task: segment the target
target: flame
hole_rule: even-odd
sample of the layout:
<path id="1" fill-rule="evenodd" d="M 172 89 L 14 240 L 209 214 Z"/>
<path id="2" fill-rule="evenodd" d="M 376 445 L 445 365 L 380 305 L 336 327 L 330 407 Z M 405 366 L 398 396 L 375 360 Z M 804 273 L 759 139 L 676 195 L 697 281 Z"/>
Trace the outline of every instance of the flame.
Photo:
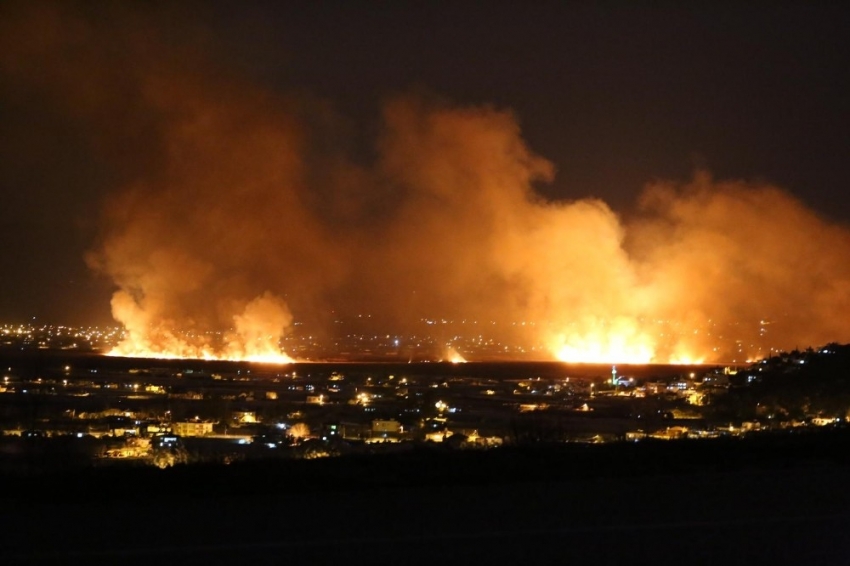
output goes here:
<path id="1" fill-rule="evenodd" d="M 561 342 L 556 341 L 550 345 L 550 349 L 557 360 L 570 363 L 629 364 L 666 363 L 676 365 L 699 365 L 705 363 L 705 358 L 686 353 L 678 352 L 668 357 L 658 355 L 651 339 L 645 335 L 632 336 L 615 332 L 611 333 L 597 332 L 586 335 L 573 335 L 568 338 L 561 338 Z"/>
<path id="2" fill-rule="evenodd" d="M 549 349 L 559 361 L 577 363 L 618 363 L 643 364 L 655 361 L 655 342 L 650 335 L 642 331 L 636 321 L 623 317 L 608 323 L 604 321 L 583 321 L 582 327 L 588 330 L 563 332 L 549 340 Z"/>
<path id="3" fill-rule="evenodd" d="M 450 347 L 447 352 L 446 356 L 446 360 L 454 364 L 462 363 L 466 363 L 467 361 L 454 347 Z"/>
<path id="4" fill-rule="evenodd" d="M 221 337 L 216 333 L 179 332 L 172 329 L 167 320 L 153 321 L 151 309 L 125 291 L 119 291 L 113 296 L 112 305 L 114 317 L 125 325 L 126 334 L 125 339 L 107 354 L 113 356 L 166 359 L 192 359 L 238 361 L 275 364 L 287 364 L 295 361 L 280 349 L 279 342 L 285 328 L 291 323 L 291 315 L 284 302 L 272 294 L 267 292 L 246 303 L 243 312 L 232 317 L 234 328 Z"/>
<path id="5" fill-rule="evenodd" d="M 199 347 L 183 342 L 175 342 L 170 346 L 162 346 L 146 345 L 142 343 L 136 343 L 132 340 L 126 340 L 105 354 L 109 356 L 160 359 L 191 359 L 233 361 L 242 361 L 271 364 L 287 364 L 292 363 L 296 361 L 281 350 L 255 351 L 250 354 L 241 355 L 237 353 L 221 353 L 209 348 Z"/>
<path id="6" fill-rule="evenodd" d="M 567 337 L 562 335 L 550 343 L 549 349 L 557 360 L 570 363 L 627 364 L 665 363 L 677 365 L 697 365 L 705 363 L 706 358 L 679 351 L 669 356 L 658 355 L 655 339 L 646 334 L 633 334 L 615 331 L 607 332 L 601 330 L 585 334 L 572 334 Z"/>
<path id="7" fill-rule="evenodd" d="M 700 365 L 705 363 L 705 358 L 687 355 L 688 354 L 682 354 L 672 357 L 669 361 L 669 363 L 675 365 Z"/>
<path id="8" fill-rule="evenodd" d="M 653 352 L 651 348 L 640 344 L 628 344 L 617 340 L 609 341 L 594 341 L 582 340 L 577 343 L 565 344 L 555 349 L 555 357 L 560 361 L 572 363 L 602 363 L 607 364 L 612 363 L 643 364 L 653 362 Z"/>

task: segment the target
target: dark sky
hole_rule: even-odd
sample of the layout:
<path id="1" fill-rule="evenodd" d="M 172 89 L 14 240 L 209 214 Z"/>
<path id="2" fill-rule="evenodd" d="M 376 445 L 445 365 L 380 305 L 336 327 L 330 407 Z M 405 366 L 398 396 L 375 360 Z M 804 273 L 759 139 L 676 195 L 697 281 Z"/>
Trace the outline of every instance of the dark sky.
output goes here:
<path id="1" fill-rule="evenodd" d="M 329 106 L 346 120 L 352 154 L 369 160 L 382 101 L 393 94 L 416 90 L 460 104 L 490 104 L 515 111 L 529 147 L 556 165 L 556 180 L 539 188 L 550 199 L 570 199 L 595 195 L 627 215 L 643 185 L 655 179 L 688 179 L 696 168 L 706 168 L 716 177 L 766 180 L 788 190 L 825 216 L 840 223 L 850 224 L 850 164 L 850 10 L 838 2 L 662 3 L 640 6 L 634 3 L 492 2 L 251 2 L 203 3 L 176 8 L 146 3 L 135 8 L 160 28 L 162 38 L 184 44 L 197 35 L 197 56 L 269 90 L 304 93 Z M 108 322 L 111 282 L 91 274 L 83 259 L 95 239 L 103 199 L 127 180 L 128 162 L 142 171 L 147 163 L 134 161 L 131 140 L 118 168 L 112 161 L 121 150 L 93 151 L 87 126 L 39 85 L 37 61 L 26 71 L 0 73 L 0 322 L 30 320 L 75 324 Z M 108 26 L 118 11 L 82 3 L 79 18 Z M 9 57 L 19 68 L 27 68 L 26 49 Z M 5 5 L 13 27 L 22 5 Z"/>

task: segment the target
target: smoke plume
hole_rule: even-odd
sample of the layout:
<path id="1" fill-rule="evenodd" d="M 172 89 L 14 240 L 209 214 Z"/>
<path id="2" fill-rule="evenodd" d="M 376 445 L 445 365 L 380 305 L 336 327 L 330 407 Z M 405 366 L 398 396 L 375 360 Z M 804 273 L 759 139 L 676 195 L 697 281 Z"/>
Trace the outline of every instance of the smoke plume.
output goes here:
<path id="1" fill-rule="evenodd" d="M 828 222 L 778 187 L 746 181 L 716 180 L 701 170 L 690 181 L 650 183 L 627 221 L 599 199 L 545 200 L 535 187 L 554 178 L 555 166 L 526 146 L 514 113 L 487 105 L 459 107 L 419 95 L 395 95 L 384 104 L 373 161 L 349 157 L 330 103 L 266 89 L 196 54 L 193 41 L 174 41 L 147 18 L 119 10 L 107 24 L 51 4 L 34 10 L 16 9 L 3 41 L 2 72 L 30 89 L 45 92 L 86 132 L 93 151 L 114 169 L 117 182 L 103 204 L 101 237 L 87 257 L 91 267 L 113 280 L 112 314 L 128 331 L 118 353 L 285 361 L 278 344 L 295 319 L 321 325 L 337 314 L 369 313 L 379 334 L 383 328 L 412 331 L 422 318 L 460 322 L 484 338 L 542 348 L 537 356 L 588 361 L 658 362 L 739 359 L 778 348 L 850 340 L 850 233 L 847 227 Z"/>

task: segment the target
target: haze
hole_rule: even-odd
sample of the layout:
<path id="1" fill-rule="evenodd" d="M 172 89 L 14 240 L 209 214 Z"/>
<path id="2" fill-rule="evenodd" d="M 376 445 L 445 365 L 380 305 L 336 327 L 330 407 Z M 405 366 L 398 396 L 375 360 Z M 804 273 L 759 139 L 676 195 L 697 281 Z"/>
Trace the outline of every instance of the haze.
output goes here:
<path id="1" fill-rule="evenodd" d="M 78 256 L 101 279 L 80 292 L 52 289 L 79 304 L 100 301 L 129 332 L 120 353 L 286 360 L 276 346 L 296 319 L 323 328 L 336 316 L 369 313 L 376 329 L 409 330 L 423 318 L 488 321 L 490 336 L 543 346 L 552 358 L 586 361 L 661 362 L 714 361 L 729 353 L 716 351 L 716 334 L 734 330 L 743 344 L 761 343 L 768 332 L 770 347 L 787 348 L 850 340 L 850 238 L 844 200 L 815 208 L 818 195 L 842 191 L 847 168 L 809 178 L 818 186 L 809 193 L 764 180 L 772 171 L 751 171 L 743 176 L 714 171 L 710 158 L 681 157 L 676 170 L 651 173 L 624 188 L 581 190 L 573 173 L 534 147 L 521 126 L 525 117 L 511 108 L 509 89 L 491 97 L 454 97 L 416 79 L 400 86 L 389 80 L 378 93 L 352 83 L 352 98 L 371 101 L 375 115 L 345 112 L 350 93 L 318 94 L 296 84 L 274 84 L 257 77 L 257 70 L 223 54 L 215 29 L 169 7 L 155 8 L 24 3 L 6 5 L 0 27 L 0 69 L 8 86 L 2 95 L 33 117 L 36 109 L 48 113 L 49 126 L 28 131 L 26 124 L 12 123 L 19 149 L 49 156 L 45 163 L 28 154 L 23 164 L 6 157 L 7 187 L 26 203 L 26 183 L 51 185 L 34 204 L 50 219 L 75 209 Z M 602 152 L 587 161 L 601 179 L 617 180 L 619 131 L 610 132 L 610 162 Z M 575 138 L 591 121 L 575 131 L 554 128 L 540 138 Z M 222 343 L 210 343 L 206 330 L 224 331 Z M 486 84 L 493 71 L 457 85 Z M 48 271 L 33 264 L 32 278 L 49 277 Z M 51 255 L 14 239 L 13 247 Z M 37 174 L 42 164 L 58 167 L 59 173 Z M 301 53 L 281 50 L 279 57 L 299 59 Z M 50 130 L 61 130 L 54 140 L 40 137 Z M 568 191 L 558 178 L 563 174 L 572 179 Z M 372 71 L 363 70 L 364 83 L 373 84 Z M 20 281 L 6 286 L 24 296 Z M 76 248 L 60 246 L 62 258 Z M 776 114 L 776 122 L 795 118 Z"/>

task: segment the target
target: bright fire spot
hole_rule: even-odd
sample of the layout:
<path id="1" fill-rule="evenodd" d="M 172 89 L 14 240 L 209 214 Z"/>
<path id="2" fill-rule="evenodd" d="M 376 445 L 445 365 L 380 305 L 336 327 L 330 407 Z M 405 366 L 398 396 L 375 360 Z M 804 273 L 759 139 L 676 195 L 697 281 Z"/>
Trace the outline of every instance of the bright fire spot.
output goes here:
<path id="1" fill-rule="evenodd" d="M 549 348 L 558 360 L 573 363 L 598 363 L 611 364 L 615 363 L 642 364 L 653 362 L 655 353 L 652 342 L 647 335 L 636 332 L 632 329 L 617 331 L 601 329 L 584 334 L 575 333 L 556 337 L 550 344 Z"/>
<path id="2" fill-rule="evenodd" d="M 292 364 L 295 360 L 286 354 L 279 351 L 257 352 L 245 355 L 229 354 L 218 354 L 209 350 L 200 350 L 190 347 L 180 348 L 176 350 L 160 349 L 133 348 L 125 343 L 122 344 L 108 352 L 107 356 L 159 359 L 190 359 L 236 361 L 273 364 Z"/>
<path id="3" fill-rule="evenodd" d="M 654 354 L 654 350 L 648 343 L 613 340 L 596 342 L 588 341 L 578 341 L 552 348 L 556 358 L 560 361 L 572 363 L 625 364 L 667 363 L 675 365 L 699 365 L 706 362 L 704 358 L 681 354 L 674 355 L 667 359 L 659 358 Z"/>
<path id="4" fill-rule="evenodd" d="M 468 361 L 454 348 L 449 348 L 446 356 L 446 360 L 454 364 L 461 363 L 465 363 Z"/>
<path id="5" fill-rule="evenodd" d="M 594 363 L 605 364 L 614 363 L 637 364 L 645 364 L 653 361 L 652 350 L 641 347 L 614 347 L 602 344 L 588 344 L 581 346 L 563 345 L 556 352 L 555 356 L 560 361 L 572 363 Z"/>
<path id="6" fill-rule="evenodd" d="M 557 360 L 572 363 L 617 364 L 645 364 L 652 363 L 686 365 L 697 365 L 705 363 L 705 355 L 695 355 L 694 349 L 681 343 L 669 349 L 659 336 L 644 327 L 640 320 L 624 316 L 610 320 L 594 319 L 581 321 L 576 330 L 570 330 L 550 336 L 546 346 Z"/>
<path id="7" fill-rule="evenodd" d="M 273 364 L 284 364 L 293 363 L 294 361 L 291 357 L 281 352 L 276 353 L 272 353 L 251 355 L 244 358 L 244 361 Z"/>
<path id="8" fill-rule="evenodd" d="M 687 355 L 682 355 L 676 356 L 670 359 L 669 363 L 675 365 L 700 365 L 705 363 L 704 358 L 698 358 Z"/>
<path id="9" fill-rule="evenodd" d="M 293 359 L 280 350 L 279 344 L 283 331 L 291 322 L 291 316 L 284 302 L 270 293 L 264 293 L 246 304 L 242 312 L 232 317 L 233 329 L 212 340 L 207 334 L 174 330 L 167 325 L 151 323 L 152 316 L 129 294 L 123 291 L 117 291 L 113 298 L 112 304 L 114 317 L 125 326 L 126 338 L 107 355 L 115 356 L 164 359 L 189 359 L 243 361 L 274 364 L 293 363 Z"/>

